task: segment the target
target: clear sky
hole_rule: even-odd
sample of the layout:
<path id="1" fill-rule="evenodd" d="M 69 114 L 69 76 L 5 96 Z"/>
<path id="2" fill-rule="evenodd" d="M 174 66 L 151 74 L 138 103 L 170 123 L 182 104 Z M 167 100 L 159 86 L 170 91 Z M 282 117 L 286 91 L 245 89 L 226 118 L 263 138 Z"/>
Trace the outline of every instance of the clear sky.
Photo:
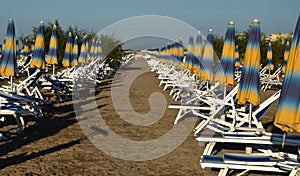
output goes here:
<path id="1" fill-rule="evenodd" d="M 242 31 L 246 30 L 253 19 L 258 18 L 261 22 L 261 31 L 267 34 L 276 33 L 288 33 L 294 30 L 300 11 L 300 0 L 177 0 L 105 0 L 107 1 L 99 0 L 28 0 L 24 1 L 18 0 L 5 0 L 1 1 L 0 18 L 0 38 L 2 42 L 6 32 L 7 20 L 11 17 L 15 19 L 16 31 L 18 37 L 22 32 L 26 35 L 32 32 L 32 26 L 38 26 L 40 20 L 47 22 L 53 22 L 56 18 L 62 27 L 66 28 L 70 25 L 78 26 L 79 28 L 91 30 L 97 32 L 109 25 L 123 19 L 136 16 L 145 15 L 161 15 L 179 19 L 202 31 L 206 31 L 211 27 L 215 34 L 224 36 L 227 28 L 227 23 L 231 20 L 235 21 L 236 31 Z"/>

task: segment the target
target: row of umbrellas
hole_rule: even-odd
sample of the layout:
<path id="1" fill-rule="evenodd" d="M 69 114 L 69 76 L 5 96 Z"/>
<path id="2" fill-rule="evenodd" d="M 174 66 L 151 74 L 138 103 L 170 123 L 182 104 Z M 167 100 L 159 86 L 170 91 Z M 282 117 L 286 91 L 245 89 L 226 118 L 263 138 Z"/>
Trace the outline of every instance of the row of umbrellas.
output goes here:
<path id="1" fill-rule="evenodd" d="M 278 106 L 278 110 L 274 122 L 274 124 L 285 132 L 294 131 L 300 132 L 300 67 L 300 36 L 300 16 L 299 16 L 291 45 L 287 42 L 284 55 L 284 63 L 282 69 L 282 73 L 286 73 L 284 79 Z M 237 95 L 238 104 L 248 104 L 250 109 L 253 106 L 258 106 L 260 103 L 260 70 L 259 72 L 261 58 L 260 49 L 260 24 L 259 20 L 255 19 L 251 22 L 249 37 L 245 53 L 244 62 Z M 194 48 L 192 47 L 194 44 L 192 37 L 189 38 L 185 61 L 187 69 L 194 73 L 198 73 L 205 69 L 205 74 L 201 75 L 201 73 L 199 78 L 203 80 L 213 80 L 213 74 L 212 65 L 214 64 L 213 41 L 212 31 L 209 31 L 206 42 L 201 42 L 196 38 L 196 43 Z M 234 33 L 234 23 L 230 21 L 225 37 L 224 44 L 220 64 L 223 70 L 217 73 L 216 77 L 218 80 L 222 80 L 225 85 L 234 85 L 234 66 L 238 67 L 241 63 L 239 61 L 238 48 L 235 44 Z M 269 43 L 267 56 L 268 62 L 267 69 L 269 70 L 273 69 L 272 60 L 272 47 Z M 160 59 L 166 59 L 169 52 L 166 52 L 167 47 L 165 47 L 160 50 L 159 49 L 155 52 Z M 199 68 L 194 69 L 194 65 Z M 205 44 L 202 47 L 201 44 Z"/>
<path id="2" fill-rule="evenodd" d="M 33 67 L 41 69 L 46 69 L 46 63 L 53 66 L 53 74 L 56 65 L 58 64 L 58 48 L 57 29 L 56 25 L 53 26 L 52 33 L 50 40 L 49 50 L 46 56 L 45 48 L 44 23 L 45 22 L 41 21 L 38 30 L 37 36 L 35 40 L 34 47 L 31 47 L 32 51 L 32 60 L 30 63 L 30 67 Z M 88 55 L 88 49 L 87 34 L 83 38 L 83 42 L 81 48 L 80 56 L 78 56 L 79 51 L 78 44 L 78 38 L 79 37 L 75 36 L 73 45 L 72 33 L 68 33 L 68 40 L 65 49 L 64 57 L 62 63 L 64 67 L 74 67 L 78 65 L 78 63 L 83 63 L 94 60 L 98 58 L 101 59 L 102 54 L 102 50 L 100 41 L 93 40 L 91 48 Z M 18 40 L 16 39 L 14 22 L 13 19 L 9 19 L 7 29 L 6 35 L 1 58 L 0 63 L 0 74 L 3 76 L 15 76 L 17 69 L 17 64 L 16 60 L 20 52 L 18 44 Z M 28 43 L 29 42 L 25 42 L 24 47 L 21 53 L 23 57 L 29 56 L 30 51 Z"/>

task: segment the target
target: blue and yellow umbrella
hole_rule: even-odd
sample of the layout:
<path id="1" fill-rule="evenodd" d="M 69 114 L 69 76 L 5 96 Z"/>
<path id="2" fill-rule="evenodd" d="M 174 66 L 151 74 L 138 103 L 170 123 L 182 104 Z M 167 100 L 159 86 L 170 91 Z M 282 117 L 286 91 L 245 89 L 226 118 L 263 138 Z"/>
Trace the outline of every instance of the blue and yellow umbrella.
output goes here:
<path id="1" fill-rule="evenodd" d="M 269 42 L 268 46 L 267 55 L 267 63 L 268 61 L 266 68 L 269 72 L 270 75 L 270 71 L 274 69 L 274 65 L 272 63 L 272 46 L 270 42 Z"/>
<path id="2" fill-rule="evenodd" d="M 210 81 L 208 80 L 213 80 L 213 70 L 214 60 L 213 62 L 214 57 L 213 40 L 213 30 L 211 29 L 209 29 L 206 42 L 205 43 L 203 50 L 202 61 L 201 63 L 203 67 L 204 68 L 200 70 L 200 79 Z"/>
<path id="3" fill-rule="evenodd" d="M 193 69 L 196 75 L 197 74 L 199 78 L 200 76 L 200 72 L 202 65 L 201 67 L 202 57 L 202 35 L 200 31 L 198 31 L 196 38 L 194 49 L 194 54 L 196 58 L 195 58 L 197 62 L 196 62 L 197 64 Z"/>
<path id="4" fill-rule="evenodd" d="M 236 68 L 241 66 L 241 64 L 239 54 L 239 50 L 238 45 L 236 45 L 235 50 L 235 56 L 234 54 L 235 62 L 235 66 Z"/>
<path id="5" fill-rule="evenodd" d="M 78 61 L 80 63 L 85 63 L 87 59 L 87 50 L 86 46 L 87 40 L 87 35 L 84 35 L 83 40 L 81 47 L 80 54 Z"/>
<path id="6" fill-rule="evenodd" d="M 224 43 L 221 60 L 220 61 L 222 69 L 220 69 L 217 76 L 220 83 L 225 83 L 225 85 L 234 85 L 234 69 L 235 49 L 235 31 L 234 22 L 232 21 L 230 21 L 226 32 Z"/>
<path id="7" fill-rule="evenodd" d="M 52 32 L 50 40 L 49 49 L 46 60 L 47 64 L 52 65 L 53 65 L 53 66 L 58 64 L 58 46 L 57 33 L 57 29 L 56 25 L 53 25 Z"/>
<path id="8" fill-rule="evenodd" d="M 68 34 L 68 38 L 65 48 L 64 57 L 62 61 L 63 66 L 65 67 L 69 67 L 71 66 L 72 52 L 72 34 L 70 31 Z"/>
<path id="9" fill-rule="evenodd" d="M 88 61 L 91 62 L 89 61 L 94 61 L 95 59 L 95 40 L 93 39 L 91 43 L 91 45 L 88 57 Z"/>
<path id="10" fill-rule="evenodd" d="M 102 59 L 102 45 L 100 40 L 98 40 L 97 45 L 97 57 L 100 62 Z"/>
<path id="11" fill-rule="evenodd" d="M 193 60 L 194 44 L 194 39 L 192 35 L 190 35 L 188 42 L 186 57 L 185 61 L 186 67 L 188 70 L 192 71 L 193 67 Z"/>
<path id="12" fill-rule="evenodd" d="M 290 132 L 295 131 L 300 132 L 300 83 L 299 85 L 300 79 L 300 22 L 300 15 L 299 15 L 293 38 L 290 49 L 290 52 L 287 63 L 285 76 L 283 81 L 281 93 L 274 122 L 274 125 L 286 132 Z"/>
<path id="13" fill-rule="evenodd" d="M 16 40 L 16 48 L 17 46 L 16 51 L 17 58 L 18 60 L 21 56 L 20 48 L 19 44 L 19 40 Z"/>
<path id="14" fill-rule="evenodd" d="M 35 42 L 34 50 L 33 52 L 32 61 L 30 63 L 30 67 L 34 68 L 44 69 L 46 68 L 45 59 L 45 50 L 44 45 L 45 45 L 44 28 L 44 23 L 45 22 L 41 21 L 39 26 L 37 36 Z"/>
<path id="15" fill-rule="evenodd" d="M 17 59 L 16 50 L 17 49 L 16 45 L 15 28 L 13 19 L 9 19 L 8 21 L 7 32 L 5 38 L 6 39 L 5 42 L 2 53 L 0 63 L 0 72 L 1 76 L 10 76 L 11 78 L 16 74 L 17 68 L 16 57 Z"/>
<path id="16" fill-rule="evenodd" d="M 72 59 L 71 66 L 74 67 L 78 65 L 78 38 L 79 37 L 75 36 L 74 43 L 72 50 Z"/>
<path id="17" fill-rule="evenodd" d="M 23 48 L 21 51 L 21 59 L 23 59 L 29 55 L 30 54 L 29 43 L 28 45 L 28 40 L 26 40 Z"/>
<path id="18" fill-rule="evenodd" d="M 260 51 L 260 25 L 258 20 L 254 19 L 250 27 L 250 30 L 249 37 L 245 53 L 244 63 L 240 81 L 239 89 L 237 93 L 238 103 L 239 104 L 245 104 L 248 102 L 256 106 L 260 104 L 260 91 L 259 85 L 260 87 L 259 76 L 259 69 L 261 56 Z"/>
<path id="19" fill-rule="evenodd" d="M 288 41 L 286 44 L 284 55 L 284 59 L 282 69 L 282 73 L 285 73 L 286 69 L 286 67 L 289 55 L 290 49 L 290 45 Z"/>

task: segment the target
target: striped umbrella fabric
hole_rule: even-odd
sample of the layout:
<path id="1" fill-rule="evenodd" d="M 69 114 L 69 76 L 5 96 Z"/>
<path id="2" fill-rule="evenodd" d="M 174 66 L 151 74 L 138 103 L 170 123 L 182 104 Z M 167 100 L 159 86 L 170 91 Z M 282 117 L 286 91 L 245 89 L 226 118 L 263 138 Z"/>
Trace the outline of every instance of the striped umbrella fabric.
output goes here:
<path id="1" fill-rule="evenodd" d="M 29 43 L 28 45 L 28 40 L 26 40 L 24 46 L 24 47 L 21 52 L 21 57 L 22 59 L 26 57 L 30 54 Z"/>
<path id="2" fill-rule="evenodd" d="M 19 40 L 16 40 L 16 51 L 17 59 L 19 59 L 21 55 L 19 43 Z"/>
<path id="3" fill-rule="evenodd" d="M 186 63 L 186 67 L 187 69 L 192 71 L 193 67 L 193 60 L 194 44 L 194 39 L 192 35 L 190 35 L 188 42 L 187 51 L 185 63 Z"/>
<path id="4" fill-rule="evenodd" d="M 98 40 L 97 47 L 97 57 L 100 62 L 102 59 L 102 45 L 100 40 Z"/>
<path id="5" fill-rule="evenodd" d="M 78 60 L 79 63 L 85 63 L 87 59 L 87 50 L 86 46 L 87 40 L 87 35 L 84 35 L 82 45 L 81 44 L 80 56 Z"/>
<path id="6" fill-rule="evenodd" d="M 222 69 L 220 69 L 217 76 L 220 83 L 225 83 L 225 85 L 234 85 L 234 69 L 235 49 L 235 31 L 234 22 L 232 21 L 230 21 L 226 32 L 224 43 L 221 60 L 220 59 Z"/>
<path id="7" fill-rule="evenodd" d="M 30 63 L 30 67 L 36 67 L 34 68 L 44 69 L 46 68 L 45 59 L 45 50 L 44 46 L 45 44 L 44 29 L 44 23 L 45 22 L 41 21 L 38 29 L 38 33 L 35 42 L 34 50 L 33 52 L 32 61 Z"/>
<path id="8" fill-rule="evenodd" d="M 272 46 L 270 42 L 269 42 L 268 46 L 267 55 L 267 63 L 268 61 L 266 68 L 266 69 L 270 71 L 274 69 L 274 65 L 272 63 Z"/>
<path id="9" fill-rule="evenodd" d="M 235 67 L 240 67 L 241 66 L 239 54 L 239 50 L 238 45 L 236 45 L 235 50 L 235 56 L 234 54 L 235 62 Z"/>
<path id="10" fill-rule="evenodd" d="M 4 44 L 0 62 L 0 72 L 1 76 L 14 76 L 16 73 L 17 69 L 16 56 L 17 58 L 16 51 L 16 44 L 15 27 L 13 19 L 9 19 L 8 21 L 7 32 L 5 38 L 5 44 Z"/>
<path id="11" fill-rule="evenodd" d="M 300 15 L 299 15 L 293 38 L 290 49 L 290 52 L 287 63 L 285 76 L 283 81 L 281 93 L 274 122 L 274 125 L 286 132 L 290 132 L 295 131 L 300 132 L 300 74 L 300 19 Z"/>
<path id="12" fill-rule="evenodd" d="M 46 60 L 47 64 L 54 65 L 54 64 L 57 65 L 58 63 L 58 48 L 57 31 L 57 26 L 55 25 L 53 25 L 52 32 L 50 40 L 49 49 Z"/>
<path id="13" fill-rule="evenodd" d="M 209 29 L 206 42 L 205 43 L 203 50 L 202 61 L 203 69 L 201 69 L 200 74 L 200 79 L 205 80 L 213 80 L 213 70 L 214 60 L 213 62 L 214 57 L 213 40 L 213 30 L 211 29 Z"/>
<path id="14" fill-rule="evenodd" d="M 78 38 L 79 37 L 75 36 L 74 43 L 72 50 L 72 59 L 71 66 L 74 67 L 78 65 Z"/>
<path id="15" fill-rule="evenodd" d="M 178 44 L 178 59 L 180 63 L 180 67 L 183 68 L 184 66 L 183 67 L 184 53 L 184 48 L 182 39 L 179 39 Z"/>
<path id="16" fill-rule="evenodd" d="M 70 31 L 68 34 L 68 38 L 65 48 L 64 57 L 62 61 L 63 66 L 65 67 L 69 67 L 71 66 L 72 52 L 72 44 L 73 46 L 72 38 L 72 34 Z"/>
<path id="17" fill-rule="evenodd" d="M 89 50 L 89 54 L 88 57 L 89 55 L 88 60 L 89 62 L 92 61 L 96 60 L 95 59 L 95 40 L 93 39 L 91 43 L 90 52 Z"/>
<path id="18" fill-rule="evenodd" d="M 282 73 L 285 73 L 286 69 L 286 67 L 289 55 L 290 49 L 290 43 L 288 42 L 287 41 L 284 54 L 284 58 L 282 70 Z"/>
<path id="19" fill-rule="evenodd" d="M 200 78 L 200 72 L 202 65 L 201 67 L 202 57 L 202 35 L 200 31 L 198 31 L 195 42 L 194 50 L 194 54 L 196 57 L 197 63 L 196 61 L 197 65 L 194 69 L 195 74 L 197 74 Z"/>
<path id="20" fill-rule="evenodd" d="M 260 103 L 260 93 L 259 88 L 260 84 L 259 80 L 259 69 L 261 56 L 260 51 L 260 24 L 258 20 L 254 19 L 250 27 L 250 30 L 249 37 L 245 53 L 244 63 L 242 73 L 241 75 L 239 89 L 237 93 L 238 103 L 239 104 L 245 104 L 248 102 L 255 106 L 259 105 Z"/>

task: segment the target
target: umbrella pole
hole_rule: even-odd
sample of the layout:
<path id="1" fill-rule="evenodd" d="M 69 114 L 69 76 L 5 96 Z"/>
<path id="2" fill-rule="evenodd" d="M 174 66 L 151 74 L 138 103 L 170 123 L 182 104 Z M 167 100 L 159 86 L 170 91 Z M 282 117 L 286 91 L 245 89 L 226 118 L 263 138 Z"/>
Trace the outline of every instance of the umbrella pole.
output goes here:
<path id="1" fill-rule="evenodd" d="M 55 73 L 55 64 L 53 64 L 53 76 Z"/>
<path id="2" fill-rule="evenodd" d="M 248 126 L 251 127 L 252 123 L 252 108 L 253 106 L 251 102 L 249 105 L 249 113 Z"/>
<path id="3" fill-rule="evenodd" d="M 13 92 L 13 83 L 12 76 L 9 76 L 10 78 L 11 89 Z"/>

